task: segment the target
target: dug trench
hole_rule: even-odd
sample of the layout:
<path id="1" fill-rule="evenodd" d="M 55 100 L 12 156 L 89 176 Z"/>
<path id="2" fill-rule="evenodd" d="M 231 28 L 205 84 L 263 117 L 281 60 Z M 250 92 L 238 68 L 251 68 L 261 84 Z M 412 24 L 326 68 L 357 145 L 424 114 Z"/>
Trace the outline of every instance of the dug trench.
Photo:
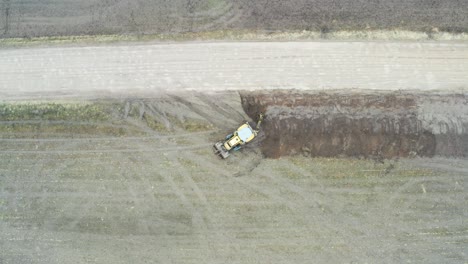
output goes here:
<path id="1" fill-rule="evenodd" d="M 240 93 L 242 106 L 247 115 L 255 121 L 260 112 L 265 113 L 265 120 L 262 125 L 265 135 L 260 145 L 263 153 L 267 158 L 278 158 L 282 156 L 299 154 L 314 157 L 357 157 L 382 159 L 404 157 L 431 157 L 435 156 L 466 157 L 468 153 L 468 96 L 464 93 L 442 93 L 359 91 L 346 92 L 340 91 L 323 92 L 317 91 L 286 91 L 278 90 L 273 92 L 257 91 L 244 91 Z"/>

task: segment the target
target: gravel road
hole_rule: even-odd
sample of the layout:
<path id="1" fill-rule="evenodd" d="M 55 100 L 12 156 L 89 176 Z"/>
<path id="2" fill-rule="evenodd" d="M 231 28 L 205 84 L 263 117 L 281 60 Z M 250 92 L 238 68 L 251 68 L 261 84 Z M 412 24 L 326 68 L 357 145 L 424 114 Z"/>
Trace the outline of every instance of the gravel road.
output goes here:
<path id="1" fill-rule="evenodd" d="M 84 47 L 62 47 L 7 49 L 0 49 L 0 99 L 13 99 L 45 97 L 92 97 L 96 95 L 153 94 L 161 91 L 190 89 L 207 91 L 218 90 L 285 88 L 308 89 L 346 89 L 350 88 L 394 90 L 402 89 L 429 90 L 461 90 L 466 91 L 468 82 L 468 43 L 360 42 L 241 42 L 221 43 L 124 44 L 106 46 Z"/>

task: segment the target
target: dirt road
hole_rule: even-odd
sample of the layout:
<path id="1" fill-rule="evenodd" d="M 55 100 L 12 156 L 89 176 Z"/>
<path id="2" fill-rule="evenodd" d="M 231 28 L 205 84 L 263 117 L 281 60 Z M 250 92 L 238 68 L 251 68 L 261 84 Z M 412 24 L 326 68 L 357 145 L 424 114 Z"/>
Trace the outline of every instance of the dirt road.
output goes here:
<path id="1" fill-rule="evenodd" d="M 274 43 L 258 42 L 234 43 L 203 43 L 147 44 L 141 45 L 127 44 L 93 47 L 65 47 L 6 49 L 0 50 L 0 99 L 10 99 L 46 97 L 92 97 L 96 95 L 114 96 L 133 94 L 139 95 L 152 94 L 168 90 L 194 89 L 199 91 L 218 90 L 284 88 L 309 89 L 347 89 L 351 88 L 395 90 L 401 89 L 438 90 L 466 90 L 468 86 L 468 43 L 422 43 L 400 42 L 395 43 L 371 42 L 278 42 Z"/>

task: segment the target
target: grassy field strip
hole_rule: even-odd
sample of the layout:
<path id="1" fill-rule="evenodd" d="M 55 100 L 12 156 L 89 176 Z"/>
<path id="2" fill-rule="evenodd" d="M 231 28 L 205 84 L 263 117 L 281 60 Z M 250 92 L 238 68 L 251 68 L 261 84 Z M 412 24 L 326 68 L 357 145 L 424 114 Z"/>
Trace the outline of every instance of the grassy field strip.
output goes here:
<path id="1" fill-rule="evenodd" d="M 468 33 L 430 32 L 431 33 L 423 32 L 399 30 L 362 30 L 336 31 L 323 33 L 318 31 L 304 31 L 270 32 L 266 33 L 250 31 L 237 31 L 223 30 L 219 31 L 192 33 L 141 35 L 94 35 L 72 36 L 39 37 L 33 38 L 6 38 L 0 39 L 0 48 L 45 45 L 86 44 L 105 44 L 123 42 L 163 42 L 186 41 L 319 41 L 323 40 L 366 41 L 386 41 L 391 40 L 396 41 L 400 40 L 425 41 L 468 41 Z"/>

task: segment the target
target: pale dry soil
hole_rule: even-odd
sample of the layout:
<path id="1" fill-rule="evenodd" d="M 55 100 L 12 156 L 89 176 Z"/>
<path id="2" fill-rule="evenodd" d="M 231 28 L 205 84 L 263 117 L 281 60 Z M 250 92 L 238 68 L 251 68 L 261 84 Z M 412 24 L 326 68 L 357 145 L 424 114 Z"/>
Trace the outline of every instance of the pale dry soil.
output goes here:
<path id="1" fill-rule="evenodd" d="M 231 96 L 216 97 L 198 96 L 151 99 L 129 99 L 105 103 L 104 114 L 91 118 L 78 114 L 63 120 L 60 114 L 48 115 L 46 110 L 19 113 L 20 119 L 4 114 L 0 125 L 0 263 L 312 263 L 388 262 L 447 263 L 462 263 L 467 261 L 468 234 L 465 185 L 468 172 L 468 160 L 436 157 L 377 161 L 348 158 L 308 158 L 300 156 L 264 159 L 256 146 L 244 149 L 223 161 L 212 154 L 211 145 L 247 118 L 242 109 L 238 98 L 234 92 Z"/>
<path id="2" fill-rule="evenodd" d="M 126 43 L 103 46 L 67 46 L 0 49 L 0 99 L 4 99 L 86 97 L 90 98 L 103 97 L 152 96 L 168 91 L 184 91 L 189 90 L 206 91 L 288 89 L 314 90 L 357 89 L 380 90 L 410 90 L 464 92 L 468 91 L 468 42 L 349 42 L 317 41 L 313 42 L 198 42 L 162 44 L 158 43 Z"/>

